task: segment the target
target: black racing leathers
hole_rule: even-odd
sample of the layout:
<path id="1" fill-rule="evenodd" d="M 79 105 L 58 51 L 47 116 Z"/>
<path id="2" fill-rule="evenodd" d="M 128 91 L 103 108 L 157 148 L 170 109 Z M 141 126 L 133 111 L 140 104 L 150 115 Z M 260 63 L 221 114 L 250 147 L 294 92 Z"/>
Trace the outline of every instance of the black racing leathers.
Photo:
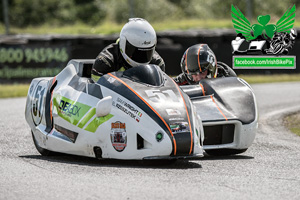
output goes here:
<path id="1" fill-rule="evenodd" d="M 96 82 L 103 75 L 111 72 L 118 71 L 123 71 L 132 67 L 125 61 L 120 51 L 119 47 L 119 43 L 114 43 L 110 45 L 109 45 L 102 50 L 96 58 L 91 71 L 93 80 Z M 158 65 L 164 72 L 165 70 L 165 64 L 163 60 L 155 50 L 152 59 L 149 64 L 153 64 Z"/>
<path id="2" fill-rule="evenodd" d="M 222 62 L 217 62 L 217 71 L 218 69 L 217 77 L 234 77 L 238 76 L 236 74 L 229 66 Z M 172 79 L 179 85 L 186 85 L 193 84 L 192 81 L 188 80 L 187 76 L 183 73 L 182 73 Z"/>

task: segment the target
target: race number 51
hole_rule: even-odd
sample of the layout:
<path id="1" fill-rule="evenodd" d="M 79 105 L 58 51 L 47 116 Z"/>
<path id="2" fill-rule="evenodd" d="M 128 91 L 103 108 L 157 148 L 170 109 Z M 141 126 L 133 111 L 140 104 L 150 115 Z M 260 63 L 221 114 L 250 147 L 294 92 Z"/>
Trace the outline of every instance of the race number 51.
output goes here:
<path id="1" fill-rule="evenodd" d="M 179 100 L 173 90 L 166 90 L 162 91 L 158 90 L 145 90 L 145 92 L 151 101 L 155 102 L 168 101 L 172 100 L 174 102 L 179 102 Z"/>
<path id="2" fill-rule="evenodd" d="M 31 111 L 33 120 L 35 125 L 39 125 L 41 122 L 44 110 L 43 108 L 44 100 L 45 89 L 47 85 L 47 82 L 43 81 L 42 81 L 37 85 L 32 97 Z"/>

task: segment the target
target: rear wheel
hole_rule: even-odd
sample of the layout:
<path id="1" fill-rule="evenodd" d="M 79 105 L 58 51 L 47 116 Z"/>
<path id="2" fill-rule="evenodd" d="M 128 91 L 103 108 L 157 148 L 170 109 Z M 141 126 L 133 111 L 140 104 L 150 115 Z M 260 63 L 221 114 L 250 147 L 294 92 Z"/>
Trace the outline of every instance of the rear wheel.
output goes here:
<path id="1" fill-rule="evenodd" d="M 51 156 L 55 155 L 55 152 L 53 152 L 49 150 L 43 148 L 39 146 L 38 142 L 36 140 L 34 135 L 32 131 L 31 131 L 34 144 L 38 152 L 43 156 Z"/>
<path id="2" fill-rule="evenodd" d="M 206 153 L 213 156 L 224 156 L 233 155 L 240 154 L 246 151 L 247 149 L 247 148 L 245 149 L 217 149 L 205 150 Z"/>

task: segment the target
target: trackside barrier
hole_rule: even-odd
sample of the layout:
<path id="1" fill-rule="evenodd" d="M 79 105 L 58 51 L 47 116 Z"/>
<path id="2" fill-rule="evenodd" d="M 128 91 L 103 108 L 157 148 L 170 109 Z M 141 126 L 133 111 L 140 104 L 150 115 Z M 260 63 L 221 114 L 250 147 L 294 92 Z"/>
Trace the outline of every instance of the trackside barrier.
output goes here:
<path id="1" fill-rule="evenodd" d="M 60 72 L 70 59 L 94 59 L 104 47 L 116 41 L 118 35 L 103 36 L 85 35 L 76 36 L 68 35 L 27 35 L 0 35 L 0 83 L 17 82 L 29 82 L 33 77 L 49 76 L 53 76 Z M 173 31 L 161 32 L 157 33 L 158 41 L 156 50 L 163 58 L 166 64 L 166 72 L 170 75 L 176 75 L 180 73 L 180 64 L 181 57 L 186 49 L 191 46 L 198 43 L 207 43 L 215 53 L 218 61 L 222 61 L 231 66 L 233 57 L 232 52 L 231 41 L 237 36 L 233 29 L 223 29 L 221 30 L 203 30 Z M 273 69 L 246 69 L 240 68 L 234 70 L 238 74 L 265 74 L 288 73 L 300 73 L 300 68 Z M 296 43 L 288 55 L 300 57 L 300 41 L 298 37 Z M 296 58 L 296 67 L 299 61 Z"/>

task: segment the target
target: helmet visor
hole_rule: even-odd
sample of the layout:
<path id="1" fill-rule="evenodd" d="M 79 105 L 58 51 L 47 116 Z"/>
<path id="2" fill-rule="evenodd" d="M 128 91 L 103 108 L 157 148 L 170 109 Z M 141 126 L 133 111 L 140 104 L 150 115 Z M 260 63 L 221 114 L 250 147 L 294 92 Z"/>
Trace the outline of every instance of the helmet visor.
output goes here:
<path id="1" fill-rule="evenodd" d="M 154 45 L 151 47 L 146 48 L 142 48 L 136 47 L 131 44 L 126 40 L 126 44 L 125 51 L 126 55 L 134 61 L 140 63 L 149 63 L 151 60 L 154 53 L 155 47 L 155 45 Z"/>
<path id="2" fill-rule="evenodd" d="M 187 72 L 192 75 L 193 74 L 200 74 L 206 71 L 211 69 L 211 64 L 207 62 L 206 63 L 202 63 L 199 69 L 198 63 L 192 63 L 190 67 L 189 65 Z M 200 69 L 201 67 L 201 71 Z"/>
<path id="3" fill-rule="evenodd" d="M 197 72 L 189 73 L 185 75 L 192 81 L 194 81 L 193 76 L 194 75 L 200 75 L 204 76 L 202 74 L 206 72 L 208 70 L 200 72 L 199 71 Z M 205 76 L 206 76 L 209 74 L 207 73 Z"/>

